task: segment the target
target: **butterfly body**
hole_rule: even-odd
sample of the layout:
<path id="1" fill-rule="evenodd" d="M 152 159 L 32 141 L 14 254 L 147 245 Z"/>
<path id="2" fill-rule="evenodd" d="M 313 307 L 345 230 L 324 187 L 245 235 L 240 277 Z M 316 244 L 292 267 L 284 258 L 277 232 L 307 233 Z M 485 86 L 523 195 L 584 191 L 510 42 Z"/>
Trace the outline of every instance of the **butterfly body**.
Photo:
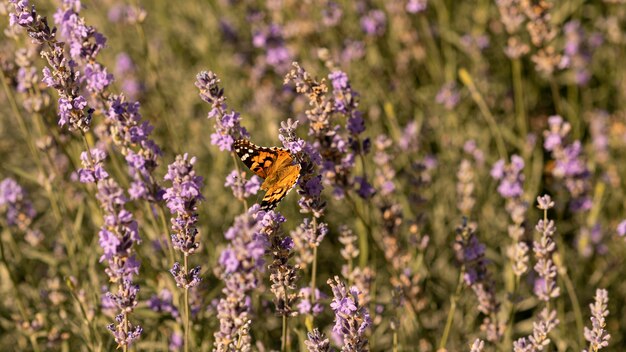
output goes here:
<path id="1" fill-rule="evenodd" d="M 261 208 L 267 210 L 274 208 L 287 194 L 291 190 L 298 180 L 301 168 L 292 155 L 288 150 L 282 148 L 274 147 L 270 148 L 258 146 L 245 139 L 241 139 L 234 142 L 233 149 L 239 156 L 246 166 L 258 176 L 264 179 L 261 189 L 267 191 L 261 202 Z"/>

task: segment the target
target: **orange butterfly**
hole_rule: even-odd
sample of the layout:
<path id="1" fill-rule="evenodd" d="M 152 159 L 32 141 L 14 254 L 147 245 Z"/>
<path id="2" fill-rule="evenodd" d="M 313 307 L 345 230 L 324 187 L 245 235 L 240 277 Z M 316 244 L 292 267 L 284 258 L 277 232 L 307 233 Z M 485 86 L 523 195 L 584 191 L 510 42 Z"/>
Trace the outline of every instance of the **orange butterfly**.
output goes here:
<path id="1" fill-rule="evenodd" d="M 293 187 L 299 179 L 301 167 L 295 160 L 294 156 L 287 150 L 283 148 L 274 147 L 270 148 L 258 146 L 245 139 L 239 139 L 234 142 L 233 149 L 238 155 L 247 167 L 251 170 L 258 176 L 264 179 L 261 189 L 267 191 L 261 202 L 261 209 L 268 210 L 273 209 L 286 195 Z"/>

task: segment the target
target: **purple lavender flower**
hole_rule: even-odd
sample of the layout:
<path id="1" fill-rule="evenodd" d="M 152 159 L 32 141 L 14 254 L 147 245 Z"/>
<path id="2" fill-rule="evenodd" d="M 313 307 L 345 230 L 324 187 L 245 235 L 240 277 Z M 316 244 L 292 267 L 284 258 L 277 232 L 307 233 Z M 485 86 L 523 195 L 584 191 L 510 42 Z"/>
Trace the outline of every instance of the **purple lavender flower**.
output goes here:
<path id="1" fill-rule="evenodd" d="M 576 84 L 582 86 L 586 85 L 591 78 L 591 74 L 589 67 L 595 49 L 602 43 L 603 39 L 601 35 L 597 34 L 587 35 L 578 20 L 572 20 L 564 24 L 563 29 L 566 41 L 563 55 L 559 64 L 559 69 L 567 68 L 571 80 Z"/>
<path id="2" fill-rule="evenodd" d="M 589 210 L 592 204 L 591 198 L 589 193 L 591 188 L 590 179 L 591 174 L 586 164 L 580 141 L 574 141 L 573 143 L 567 144 L 565 140 L 571 129 L 571 125 L 563 120 L 560 116 L 552 116 L 548 119 L 549 129 L 544 134 L 544 148 L 550 152 L 555 162 L 555 166 L 552 171 L 552 175 L 557 178 L 562 180 L 571 197 L 570 208 L 573 212 L 579 212 Z"/>
<path id="3" fill-rule="evenodd" d="M 172 182 L 172 186 L 166 189 L 163 198 L 171 213 L 177 216 L 171 219 L 173 232 L 172 241 L 174 249 L 180 250 L 187 256 L 194 253 L 198 249 L 199 245 L 196 241 L 197 232 L 196 225 L 198 216 L 197 213 L 197 206 L 199 202 L 203 200 L 201 192 L 203 177 L 197 176 L 193 168 L 196 161 L 195 157 L 189 158 L 187 154 L 177 156 L 175 161 L 168 166 L 168 172 L 163 179 Z"/>
<path id="4" fill-rule="evenodd" d="M 180 313 L 173 303 L 173 296 L 171 292 L 166 289 L 162 289 L 158 295 L 154 295 L 148 300 L 147 304 L 150 309 L 156 312 L 162 312 L 170 314 L 172 318 L 176 319 L 180 317 Z"/>
<path id="5" fill-rule="evenodd" d="M 107 72 L 106 68 L 101 65 L 97 63 L 90 63 L 85 65 L 84 71 L 84 75 L 86 82 L 86 86 L 89 91 L 96 94 L 104 92 L 107 88 L 113 81 L 113 75 Z"/>
<path id="6" fill-rule="evenodd" d="M 136 100 L 143 89 L 142 84 L 138 80 L 136 76 L 136 68 L 133 62 L 131 57 L 126 53 L 121 53 L 116 56 L 116 63 L 114 72 L 117 76 L 121 78 L 122 85 L 122 89 L 127 95 L 131 100 Z"/>
<path id="7" fill-rule="evenodd" d="M 211 136 L 211 144 L 218 146 L 220 150 L 232 151 L 232 145 L 235 140 L 249 137 L 248 131 L 240 125 L 241 117 L 237 112 L 232 111 L 228 112 L 222 88 L 219 86 L 220 82 L 219 78 L 212 72 L 203 71 L 197 74 L 197 80 L 195 84 L 200 89 L 200 97 L 206 102 L 211 104 L 212 108 L 207 117 L 215 119 L 215 131 Z"/>
<path id="8" fill-rule="evenodd" d="M 330 346 L 330 342 L 328 338 L 316 328 L 311 332 L 307 333 L 307 340 L 303 343 L 306 345 L 308 352 L 330 352 L 334 351 Z"/>
<path id="9" fill-rule="evenodd" d="M 487 331 L 487 339 L 490 341 L 496 341 L 502 336 L 503 328 L 498 322 L 497 315 L 500 305 L 496 298 L 495 291 L 495 284 L 487 268 L 488 261 L 485 257 L 485 246 L 480 242 L 475 234 L 474 226 L 468 224 L 466 219 L 463 219 L 462 225 L 457 228 L 457 233 L 454 245 L 457 260 L 464 265 L 465 271 L 463 275 L 463 280 L 474 292 L 478 301 L 478 310 L 486 316 L 483 321 L 481 329 Z"/>
<path id="10" fill-rule="evenodd" d="M 170 342 L 168 346 L 169 350 L 173 352 L 180 351 L 180 350 L 183 346 L 184 342 L 183 336 L 182 334 L 177 332 L 173 332 L 170 338 Z"/>
<path id="11" fill-rule="evenodd" d="M 94 59 L 106 43 L 106 38 L 94 28 L 85 24 L 84 18 L 80 17 L 78 13 L 81 9 L 80 1 L 70 0 L 64 0 L 62 7 L 58 9 L 54 16 L 55 23 L 59 28 L 59 32 L 63 39 L 67 41 L 70 47 L 70 53 L 73 59 L 78 61 L 83 60 L 86 62 Z"/>
<path id="12" fill-rule="evenodd" d="M 311 287 L 305 287 L 300 289 L 300 296 L 301 300 L 297 306 L 300 314 L 312 314 L 313 316 L 317 316 L 323 312 L 324 308 L 320 302 L 322 300 L 326 298 L 325 294 L 316 288 L 313 295 L 311 295 Z"/>
<path id="13" fill-rule="evenodd" d="M 556 318 L 556 310 L 549 308 L 548 302 L 560 295 L 560 288 L 556 285 L 557 268 L 553 260 L 553 253 L 556 249 L 556 245 L 553 238 L 556 228 L 553 221 L 547 219 L 547 213 L 555 204 L 549 195 L 537 197 L 538 208 L 542 210 L 544 214 L 543 219 L 540 219 L 535 229 L 541 233 L 541 238 L 533 243 L 533 250 L 537 258 L 537 262 L 533 269 L 538 273 L 538 277 L 535 283 L 534 291 L 538 298 L 546 303 L 546 307 L 541 312 L 538 317 L 537 321 L 533 323 L 533 332 L 531 336 L 527 337 L 522 337 L 514 342 L 514 351 L 519 352 L 534 351 L 541 350 L 551 342 L 547 335 L 557 326 L 559 322 Z"/>
<path id="14" fill-rule="evenodd" d="M 366 178 L 357 176 L 354 179 L 355 184 L 358 185 L 357 189 L 357 193 L 360 197 L 364 199 L 368 199 L 372 197 L 376 192 L 375 190 L 367 180 Z"/>
<path id="15" fill-rule="evenodd" d="M 457 106 L 460 101 L 460 95 L 456 86 L 456 83 L 450 82 L 443 85 L 436 95 L 435 100 L 437 103 L 442 105 L 448 110 L 453 110 Z"/>
<path id="16" fill-rule="evenodd" d="M 128 313 L 132 312 L 137 305 L 137 294 L 139 289 L 139 285 L 133 285 L 131 281 L 127 279 L 124 279 L 119 286 L 118 291 L 115 295 L 109 291 L 106 296 L 111 300 L 122 314 L 116 316 L 116 324 L 109 324 L 107 327 L 113 334 L 116 341 L 119 347 L 124 346 L 128 346 L 138 339 L 143 331 L 142 327 L 138 326 L 134 326 L 128 321 L 127 317 Z"/>
<path id="17" fill-rule="evenodd" d="M 559 324 L 559 320 L 556 317 L 556 310 L 549 311 L 546 307 L 539 313 L 538 321 L 533 323 L 533 331 L 531 336 L 520 338 L 513 343 L 513 352 L 525 352 L 542 351 L 550 342 L 549 333 Z"/>
<path id="18" fill-rule="evenodd" d="M 381 10 L 377 9 L 373 9 L 368 12 L 361 18 L 360 22 L 363 32 L 367 35 L 375 37 L 379 37 L 385 34 L 387 21 L 385 13 Z"/>
<path id="19" fill-rule="evenodd" d="M 96 183 L 101 180 L 108 178 L 108 173 L 104 170 L 103 163 L 106 158 L 106 154 L 103 150 L 96 148 L 92 148 L 89 153 L 85 151 L 82 152 L 80 157 L 83 168 L 77 170 L 80 183 Z"/>
<path id="20" fill-rule="evenodd" d="M 406 11 L 413 14 L 419 13 L 425 11 L 427 8 L 427 0 L 408 0 L 408 1 L 405 7 Z"/>
<path id="21" fill-rule="evenodd" d="M 245 172 L 240 172 L 233 170 L 226 178 L 225 186 L 231 188 L 235 197 L 236 198 L 241 200 L 249 197 L 258 193 L 259 192 L 262 181 L 260 178 L 255 175 L 253 175 L 248 181 L 245 177 Z"/>
<path id="22" fill-rule="evenodd" d="M 201 281 L 200 273 L 201 267 L 197 266 L 187 271 L 185 269 L 179 262 L 175 262 L 170 270 L 170 272 L 174 278 L 176 283 L 176 286 L 187 290 L 188 289 L 197 286 Z"/>
<path id="23" fill-rule="evenodd" d="M 331 287 L 333 292 L 333 299 L 331 306 L 335 314 L 335 323 L 333 330 L 343 341 L 343 351 L 368 351 L 368 341 L 365 335 L 366 330 L 372 323 L 368 310 L 359 303 L 359 290 L 354 286 L 348 289 L 344 283 L 336 276 L 334 280 L 329 278 L 328 283 Z"/>
<path id="24" fill-rule="evenodd" d="M 494 165 L 490 173 L 493 178 L 500 181 L 499 185 L 497 189 L 499 194 L 505 199 L 518 198 L 523 195 L 523 190 L 524 174 L 523 176 L 524 161 L 519 155 L 512 155 L 510 164 L 506 165 L 503 159 L 498 160 Z"/>
<path id="25" fill-rule="evenodd" d="M 107 327 L 113 334 L 118 347 L 131 345 L 135 340 L 139 339 L 144 329 L 140 326 L 134 326 L 130 323 L 124 323 L 124 317 L 121 313 L 120 315 L 116 316 L 116 320 L 117 324 L 109 324 Z"/>
<path id="26" fill-rule="evenodd" d="M 618 224 L 616 229 L 619 236 L 624 237 L 626 236 L 626 219 L 624 220 L 623 220 Z"/>
<path id="27" fill-rule="evenodd" d="M 36 212 L 31 203 L 26 197 L 26 192 L 16 181 L 10 178 L 4 178 L 0 184 L 0 213 L 5 219 L 8 226 L 16 226 L 23 231 L 27 229 L 36 215 Z"/>
<path id="28" fill-rule="evenodd" d="M 605 347 L 608 347 L 611 336 L 606 330 L 606 317 L 608 316 L 609 312 L 607 308 L 608 304 L 608 292 L 604 289 L 597 289 L 596 291 L 594 303 L 589 305 L 592 315 L 590 319 L 592 323 L 592 330 L 584 326 L 584 334 L 585 338 L 589 343 L 589 350 L 583 350 L 586 352 L 597 351 Z"/>
<path id="29" fill-rule="evenodd" d="M 129 168 L 129 173 L 133 179 L 131 188 L 133 191 L 131 195 L 133 199 L 146 199 L 150 201 L 159 201 L 162 196 L 162 189 L 154 180 L 153 173 L 158 165 L 158 159 L 162 153 L 159 147 L 150 137 L 154 127 L 148 121 L 143 121 L 139 109 L 141 105 L 137 102 L 130 102 L 122 95 L 114 95 L 108 98 L 105 114 L 109 123 L 108 128 L 110 133 L 113 137 L 113 142 L 120 148 Z"/>
<path id="30" fill-rule="evenodd" d="M 278 24 L 271 24 L 253 33 L 253 39 L 252 43 L 254 47 L 265 49 L 265 59 L 268 64 L 274 68 L 277 72 L 282 73 L 287 71 L 289 65 L 292 61 L 292 57 L 288 49 L 285 44 L 282 29 Z"/>
<path id="31" fill-rule="evenodd" d="M 343 12 L 341 6 L 334 1 L 328 1 L 322 9 L 322 22 L 325 26 L 330 27 L 334 27 L 340 23 L 343 16 Z"/>
<path id="32" fill-rule="evenodd" d="M 264 212 L 260 211 L 258 205 L 254 205 L 244 214 L 237 217 L 232 227 L 226 231 L 225 236 L 230 243 L 220 256 L 218 274 L 225 284 L 222 297 L 217 305 L 217 315 L 220 322 L 220 329 L 214 333 L 215 341 L 214 346 L 216 351 L 229 351 L 233 349 L 235 341 L 239 341 L 239 348 L 244 349 L 250 347 L 251 339 L 247 331 L 251 315 L 250 292 L 259 285 L 259 274 L 265 270 L 264 256 L 269 244 L 267 233 L 261 223 Z M 272 226 L 270 219 L 265 218 L 266 224 Z"/>

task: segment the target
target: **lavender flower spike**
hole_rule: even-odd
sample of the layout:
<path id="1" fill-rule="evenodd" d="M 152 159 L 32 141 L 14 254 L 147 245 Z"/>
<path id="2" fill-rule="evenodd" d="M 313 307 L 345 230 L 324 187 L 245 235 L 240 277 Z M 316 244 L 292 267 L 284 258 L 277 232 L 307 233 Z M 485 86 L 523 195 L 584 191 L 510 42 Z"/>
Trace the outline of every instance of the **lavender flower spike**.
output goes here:
<path id="1" fill-rule="evenodd" d="M 484 341 L 483 341 L 479 339 L 475 339 L 475 341 L 471 344 L 470 349 L 471 347 L 470 352 L 482 352 L 484 348 Z"/>
<path id="2" fill-rule="evenodd" d="M 26 197 L 26 193 L 22 187 L 14 180 L 10 178 L 6 178 L 0 182 L 0 216 L 6 219 L 6 223 L 10 226 L 16 226 L 22 230 L 26 230 L 31 223 L 36 214 L 31 202 Z"/>
<path id="3" fill-rule="evenodd" d="M 334 297 L 331 306 L 335 314 L 335 324 L 333 328 L 333 332 L 339 335 L 343 341 L 343 346 L 342 351 L 347 352 L 364 352 L 369 351 L 368 340 L 365 335 L 367 329 L 372 323 L 367 308 L 361 305 L 358 298 L 360 293 L 358 289 L 354 286 L 349 289 L 346 286 L 336 275 L 334 279 L 329 279 L 328 282 L 332 289 Z"/>
<path id="4" fill-rule="evenodd" d="M 308 352 L 330 352 L 334 351 L 330 346 L 330 342 L 328 338 L 316 328 L 311 332 L 307 333 L 308 338 L 304 343 L 307 348 Z"/>
<path id="5" fill-rule="evenodd" d="M 197 205 L 203 198 L 201 190 L 203 180 L 201 176 L 197 176 L 193 168 L 196 161 L 195 157 L 189 158 L 187 154 L 177 156 L 175 162 L 168 166 L 168 172 L 163 179 L 172 182 L 172 186 L 166 190 L 163 198 L 166 202 L 166 204 L 172 214 L 177 216 L 171 219 L 173 232 L 172 239 L 174 248 L 181 251 L 187 256 L 194 253 L 198 249 L 199 245 L 196 240 L 197 233 L 196 224 L 198 219 L 197 210 Z"/>
<path id="6" fill-rule="evenodd" d="M 604 289 L 597 289 L 596 291 L 594 304 L 590 304 L 590 308 L 592 315 L 591 319 L 592 325 L 592 329 L 585 327 L 584 330 L 584 337 L 589 343 L 589 350 L 583 350 L 586 352 L 595 352 L 603 348 L 608 346 L 611 335 L 605 330 L 606 324 L 606 317 L 608 316 L 609 312 L 607 308 L 608 302 L 608 292 Z"/>

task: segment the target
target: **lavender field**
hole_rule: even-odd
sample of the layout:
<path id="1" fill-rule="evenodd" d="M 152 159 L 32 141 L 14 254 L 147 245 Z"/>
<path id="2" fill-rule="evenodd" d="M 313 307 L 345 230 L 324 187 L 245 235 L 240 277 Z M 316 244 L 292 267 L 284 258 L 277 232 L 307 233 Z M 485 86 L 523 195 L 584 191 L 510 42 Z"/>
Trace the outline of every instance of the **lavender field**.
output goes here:
<path id="1" fill-rule="evenodd" d="M 394 351 L 626 351 L 626 9 L 626 1 L 476 0 L 270 0 L 266 1 L 0 0 L 0 340 L 0 351 Z"/>

